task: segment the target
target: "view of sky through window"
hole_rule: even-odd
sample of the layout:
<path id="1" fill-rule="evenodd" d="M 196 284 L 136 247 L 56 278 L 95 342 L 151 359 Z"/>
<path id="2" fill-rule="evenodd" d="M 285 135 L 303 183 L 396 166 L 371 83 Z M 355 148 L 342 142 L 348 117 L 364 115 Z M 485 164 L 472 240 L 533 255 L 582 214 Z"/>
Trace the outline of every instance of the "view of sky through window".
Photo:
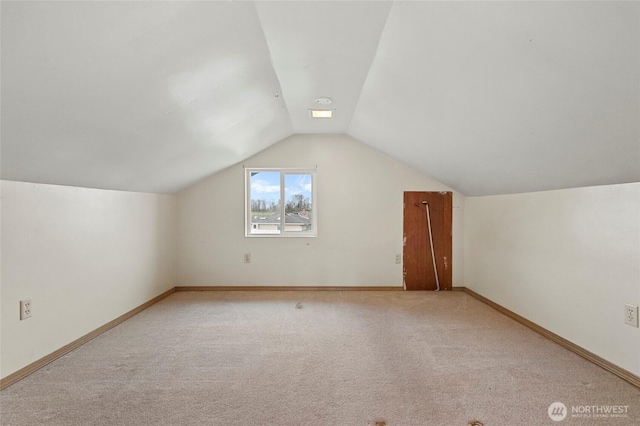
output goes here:
<path id="1" fill-rule="evenodd" d="M 264 171 L 260 172 L 251 172 L 251 190 L 252 198 L 257 199 L 261 199 L 270 202 L 278 203 L 280 196 L 280 172 L 274 171 Z M 307 174 L 285 174 L 285 197 L 287 202 L 295 195 L 301 195 L 306 198 L 311 202 L 312 198 L 311 192 L 312 186 L 311 175 Z"/>
<path id="2" fill-rule="evenodd" d="M 246 235 L 277 235 L 297 233 L 301 235 L 315 236 L 317 231 L 314 215 L 313 195 L 314 175 L 313 171 L 299 170 L 249 170 L 247 176 L 249 178 L 247 196 L 247 223 Z"/>

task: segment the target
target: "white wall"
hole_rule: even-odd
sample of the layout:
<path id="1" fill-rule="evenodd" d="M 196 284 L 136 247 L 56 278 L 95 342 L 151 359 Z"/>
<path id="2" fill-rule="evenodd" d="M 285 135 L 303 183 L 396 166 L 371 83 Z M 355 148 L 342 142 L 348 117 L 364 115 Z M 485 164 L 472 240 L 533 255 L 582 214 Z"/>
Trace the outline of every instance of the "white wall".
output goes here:
<path id="1" fill-rule="evenodd" d="M 6 181 L 2 181 L 1 290 L 1 373 L 4 377 L 41 358 L 175 286 L 175 238 L 177 206 L 175 196 L 112 191 Z M 33 299 L 33 317 L 19 322 L 19 300 L 27 298 Z"/>
<path id="2" fill-rule="evenodd" d="M 190 286 L 402 286 L 402 266 L 395 264 L 395 254 L 402 254 L 403 218 L 403 191 L 445 191 L 449 188 L 371 148 L 345 135 L 294 135 L 239 164 L 216 174 L 179 194 L 179 285 Z M 319 237 L 315 238 L 244 238 L 244 167 L 317 168 L 317 196 Z M 453 204 L 453 286 L 462 286 L 463 197 L 454 191 Z M 252 253 L 251 264 L 243 264 L 243 253 Z"/>
<path id="3" fill-rule="evenodd" d="M 624 303 L 640 305 L 640 183 L 593 187 L 524 194 L 465 198 L 465 286 L 545 328 L 635 374 L 640 376 L 640 329 L 623 324 Z"/>

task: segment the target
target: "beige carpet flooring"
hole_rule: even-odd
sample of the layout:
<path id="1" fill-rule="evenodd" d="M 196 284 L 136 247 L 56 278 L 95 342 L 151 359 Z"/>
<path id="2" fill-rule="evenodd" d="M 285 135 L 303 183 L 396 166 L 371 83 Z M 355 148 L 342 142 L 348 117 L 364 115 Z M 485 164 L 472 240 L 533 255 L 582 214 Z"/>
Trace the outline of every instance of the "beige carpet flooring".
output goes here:
<path id="1" fill-rule="evenodd" d="M 462 292 L 178 292 L 0 393 L 1 425 L 372 425 L 384 421 L 387 426 L 435 425 L 468 425 L 471 419 L 487 425 L 640 425 L 640 390 L 539 335 Z M 549 419 L 548 406 L 557 401 L 572 406 L 628 406 L 626 418 L 568 418 L 558 423 Z"/>

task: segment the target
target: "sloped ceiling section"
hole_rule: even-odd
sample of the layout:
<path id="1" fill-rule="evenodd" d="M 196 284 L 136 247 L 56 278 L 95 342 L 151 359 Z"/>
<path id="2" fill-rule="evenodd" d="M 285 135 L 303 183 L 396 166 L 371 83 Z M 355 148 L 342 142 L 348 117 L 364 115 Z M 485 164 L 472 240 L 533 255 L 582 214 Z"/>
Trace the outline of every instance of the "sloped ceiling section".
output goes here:
<path id="1" fill-rule="evenodd" d="M 364 1 L 258 2 L 9 2 L 1 1 L 1 150 L 2 179 L 137 191 L 172 193 L 250 156 L 295 133 L 347 133 L 467 195 L 482 195 L 640 181 L 640 2 L 368 2 Z M 317 97 L 332 97 L 335 119 L 313 121 L 308 114 Z"/>
<path id="2" fill-rule="evenodd" d="M 174 192 L 251 155 L 292 134 L 292 128 L 254 4 L 242 2 L 2 2 L 2 175 L 4 179 L 149 192 Z"/>
<path id="3" fill-rule="evenodd" d="M 572 2 L 396 2 L 393 7 L 351 125 L 349 134 L 468 195 L 486 195 L 640 181 L 640 10 L 638 3 Z"/>
<path id="4" fill-rule="evenodd" d="M 364 83 L 376 53 L 377 46 L 391 7 L 391 2 L 376 2 L 366 3 L 350 1 L 339 2 L 316 1 L 312 2 L 257 2 L 257 8 L 271 53 L 274 66 L 279 79 L 295 133 L 346 133 L 350 123 Z M 332 120 L 310 120 L 309 109 L 335 109 Z M 333 102 L 329 105 L 320 105 L 313 102 L 319 97 L 329 97 Z"/>

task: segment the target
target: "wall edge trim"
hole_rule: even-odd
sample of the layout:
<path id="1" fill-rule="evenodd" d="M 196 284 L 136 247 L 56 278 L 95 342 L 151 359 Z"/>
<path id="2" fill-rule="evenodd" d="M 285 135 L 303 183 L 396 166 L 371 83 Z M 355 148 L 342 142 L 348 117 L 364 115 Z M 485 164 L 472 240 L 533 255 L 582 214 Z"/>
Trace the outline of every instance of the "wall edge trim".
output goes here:
<path id="1" fill-rule="evenodd" d="M 0 379 L 0 391 L 16 383 L 50 363 L 88 342 L 96 337 L 113 328 L 175 292 L 175 287 L 174 287 L 118 317 L 64 346 L 5 377 Z"/>
<path id="2" fill-rule="evenodd" d="M 192 291 L 403 291 L 403 287 L 387 286 L 375 287 L 377 286 L 175 286 L 175 292 Z"/>
<path id="3" fill-rule="evenodd" d="M 629 371 L 599 356 L 564 338 L 525 318 L 466 287 L 462 287 L 463 291 L 473 297 L 532 330 L 596 365 L 619 377 L 634 386 L 640 388 L 640 377 Z"/>

